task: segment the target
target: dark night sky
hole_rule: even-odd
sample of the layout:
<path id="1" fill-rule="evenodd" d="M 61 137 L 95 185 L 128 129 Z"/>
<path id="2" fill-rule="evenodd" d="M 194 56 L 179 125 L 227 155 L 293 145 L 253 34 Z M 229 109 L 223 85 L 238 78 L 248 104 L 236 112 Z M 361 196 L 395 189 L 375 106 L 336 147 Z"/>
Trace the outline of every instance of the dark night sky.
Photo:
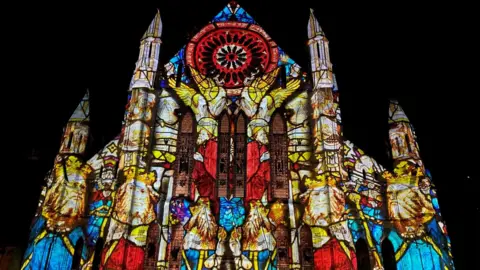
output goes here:
<path id="1" fill-rule="evenodd" d="M 340 98 L 344 124 L 344 135 L 383 164 L 388 166 L 384 143 L 387 133 L 388 98 L 397 98 L 416 129 L 422 156 L 438 188 L 440 202 L 453 243 L 453 250 L 457 266 L 466 266 L 467 250 L 465 243 L 474 236 L 465 221 L 479 216 L 468 212 L 476 207 L 466 205 L 474 200 L 467 194 L 473 194 L 472 183 L 479 178 L 472 174 L 474 165 L 469 153 L 479 146 L 466 144 L 476 138 L 472 123 L 474 86 L 467 83 L 469 67 L 460 62 L 469 59 L 465 38 L 474 19 L 467 11 L 472 9 L 437 4 L 421 6 L 417 3 L 363 4 L 332 4 L 328 1 L 287 1 L 283 6 L 277 1 L 238 1 L 279 45 L 302 67 L 308 68 L 308 53 L 306 46 L 309 7 L 313 7 L 322 27 L 330 41 L 331 57 L 341 93 Z M 119 133 L 127 96 L 126 92 L 138 54 L 139 41 L 156 12 L 156 8 L 160 8 L 164 25 L 161 59 L 163 63 L 172 57 L 187 41 L 187 37 L 202 27 L 223 8 L 228 1 L 191 1 L 161 1 L 148 5 L 101 7 L 94 5 L 61 5 L 31 4 L 20 7 L 3 25 L 12 27 L 7 32 L 12 38 L 5 45 L 13 47 L 6 56 L 8 74 L 4 79 L 4 106 L 12 105 L 16 108 L 3 111 L 8 123 L 3 130 L 6 137 L 3 158 L 7 159 L 0 196 L 2 205 L 2 230 L 0 234 L 0 244 L 25 245 L 29 226 L 36 206 L 44 174 L 52 166 L 55 153 L 58 149 L 63 127 L 88 87 L 91 91 L 92 152 Z M 26 159 L 32 147 L 40 151 L 40 160 L 35 162 Z"/>

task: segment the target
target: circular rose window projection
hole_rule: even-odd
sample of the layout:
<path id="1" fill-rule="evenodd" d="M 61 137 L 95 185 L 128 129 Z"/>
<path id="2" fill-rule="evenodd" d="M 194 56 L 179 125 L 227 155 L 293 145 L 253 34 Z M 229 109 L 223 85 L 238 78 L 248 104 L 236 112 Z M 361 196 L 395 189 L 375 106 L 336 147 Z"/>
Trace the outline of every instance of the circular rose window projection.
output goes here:
<path id="1" fill-rule="evenodd" d="M 277 65 L 279 55 L 276 43 L 257 25 L 251 25 L 246 23 L 232 22 L 222 22 L 224 23 L 209 24 L 193 37 L 187 46 L 186 53 L 187 64 L 200 72 L 202 74 L 214 78 L 216 82 L 226 88 L 236 88 L 243 87 L 245 83 L 254 78 L 255 75 L 272 71 Z"/>

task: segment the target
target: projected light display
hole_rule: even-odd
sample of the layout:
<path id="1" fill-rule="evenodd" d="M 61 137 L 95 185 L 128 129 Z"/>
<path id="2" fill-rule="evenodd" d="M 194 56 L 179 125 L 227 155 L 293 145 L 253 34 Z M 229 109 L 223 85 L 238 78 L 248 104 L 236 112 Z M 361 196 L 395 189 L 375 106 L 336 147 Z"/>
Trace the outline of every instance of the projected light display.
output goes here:
<path id="1" fill-rule="evenodd" d="M 45 185 L 42 192 L 29 239 L 29 244 L 25 253 L 22 269 L 59 269 L 72 267 L 76 264 L 84 264 L 87 259 L 88 251 L 85 243 L 86 237 L 84 232 L 83 219 L 87 214 L 88 206 L 85 198 L 89 192 L 88 178 L 93 170 L 91 166 L 81 160 L 78 156 L 84 154 L 89 131 L 89 96 L 88 91 L 67 123 L 59 152 L 55 159 L 53 169 L 48 172 Z"/>
<path id="2" fill-rule="evenodd" d="M 270 72 L 277 64 L 279 55 L 277 46 L 259 26 L 246 23 L 232 22 L 218 22 L 214 24 L 210 24 L 195 35 L 187 46 L 186 57 L 188 66 L 196 66 L 203 75 L 210 75 L 214 77 L 217 83 L 222 85 L 227 88 L 243 87 L 245 80 L 252 80 L 257 73 Z"/>
<path id="3" fill-rule="evenodd" d="M 422 162 L 415 132 L 405 113 L 396 101 L 391 102 L 389 110 L 389 133 L 394 169 L 391 173 L 343 136 L 339 94 L 329 55 L 329 44 L 312 10 L 307 24 L 311 74 L 307 73 L 277 45 L 260 25 L 238 4 L 231 2 L 165 64 L 165 73 L 158 72 L 162 27 L 159 11 L 141 39 L 140 53 L 129 88 L 129 97 L 121 132 L 91 158 L 85 157 L 89 128 L 88 94 L 83 99 L 66 126 L 54 167 L 47 175 L 21 269 L 176 269 L 189 270 L 224 269 L 266 270 L 281 269 L 384 269 L 386 265 L 396 265 L 396 269 L 454 269 L 446 226 L 442 218 L 432 178 Z M 390 243 L 392 250 L 383 248 Z"/>

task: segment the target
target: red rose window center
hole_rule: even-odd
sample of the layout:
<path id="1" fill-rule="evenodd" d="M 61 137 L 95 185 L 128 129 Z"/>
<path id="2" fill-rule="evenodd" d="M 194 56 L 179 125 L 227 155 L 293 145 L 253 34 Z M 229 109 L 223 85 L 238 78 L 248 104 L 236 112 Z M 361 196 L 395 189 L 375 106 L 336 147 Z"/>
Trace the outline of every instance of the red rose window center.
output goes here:
<path id="1" fill-rule="evenodd" d="M 217 64 L 227 69 L 236 69 L 240 67 L 243 67 L 246 62 L 247 53 L 241 46 L 233 45 L 225 45 L 218 50 L 215 56 Z"/>

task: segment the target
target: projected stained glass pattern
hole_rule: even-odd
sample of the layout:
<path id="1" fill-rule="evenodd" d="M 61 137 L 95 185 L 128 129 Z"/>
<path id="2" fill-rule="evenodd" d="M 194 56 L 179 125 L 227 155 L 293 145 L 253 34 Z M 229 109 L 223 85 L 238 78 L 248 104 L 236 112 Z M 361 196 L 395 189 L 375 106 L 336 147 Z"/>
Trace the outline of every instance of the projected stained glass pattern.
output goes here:
<path id="1" fill-rule="evenodd" d="M 437 194 L 429 173 L 424 167 L 413 128 L 397 101 L 392 101 L 389 109 L 390 139 L 395 169 L 390 173 L 343 136 L 338 89 L 329 55 L 328 40 L 311 10 L 308 25 L 308 44 L 311 61 L 311 74 L 305 73 L 238 4 L 232 1 L 190 40 L 157 74 L 162 26 L 159 11 L 142 38 L 139 57 L 130 86 L 128 102 L 120 135 L 111 141 L 86 162 L 79 157 L 85 153 L 89 133 L 88 93 L 66 126 L 54 168 L 47 175 L 24 259 L 23 269 L 171 269 L 194 270 L 220 269 L 269 270 L 280 269 L 382 269 L 388 265 L 386 243 L 391 243 L 390 254 L 397 269 L 429 268 L 434 269 L 454 269 L 446 226 L 441 216 Z"/>
<path id="2" fill-rule="evenodd" d="M 41 215 L 37 219 L 32 232 L 37 232 L 25 254 L 25 260 L 23 264 L 22 269 L 40 268 L 45 266 L 50 269 L 71 267 L 77 241 L 85 242 L 85 237 L 81 225 L 86 209 L 86 204 L 85 200 L 87 189 L 87 179 L 92 170 L 90 166 L 84 163 L 75 156 L 66 155 L 68 156 L 57 156 L 52 174 L 51 182 L 47 182 L 47 190 L 42 207 Z M 87 258 L 87 248 L 82 244 L 80 248 L 81 254 L 80 264 L 83 265 Z M 44 252 L 49 249 L 51 252 Z"/>
<path id="3" fill-rule="evenodd" d="M 420 157 L 416 138 L 413 128 L 403 110 L 396 101 L 392 100 L 389 107 L 389 119 L 390 129 L 389 134 L 395 167 L 392 173 L 384 173 L 387 183 L 386 195 L 389 218 L 394 228 L 389 236 L 394 248 L 398 269 L 405 269 L 414 265 L 421 265 L 435 269 L 453 269 L 448 236 L 444 223 L 440 216 L 436 194 L 430 177 L 425 169 Z"/>
<path id="4" fill-rule="evenodd" d="M 149 226 L 156 218 L 155 205 L 159 198 L 159 192 L 152 187 L 157 180 L 157 171 L 149 171 L 147 166 L 148 158 L 147 152 L 152 139 L 151 132 L 155 120 L 154 107 L 157 101 L 156 95 L 150 89 L 134 88 L 129 103 L 125 121 L 125 127 L 121 136 L 121 141 L 119 145 L 121 152 L 119 165 L 124 181 L 117 189 L 116 196 L 104 248 L 102 255 L 102 267 L 116 269 L 125 266 L 129 268 L 137 268 L 142 265 L 145 256 L 146 238 Z M 128 256 L 133 259 L 124 262 L 124 256 Z"/>
<path id="5" fill-rule="evenodd" d="M 78 267 L 85 264 L 87 257 L 87 248 L 84 244 L 86 239 L 83 228 L 84 218 L 88 213 L 88 204 L 87 199 L 90 188 L 88 180 L 93 170 L 91 166 L 85 163 L 79 156 L 84 154 L 89 134 L 89 95 L 88 91 L 75 110 L 68 122 L 64 131 L 59 152 L 55 159 L 53 169 L 47 174 L 45 186 L 43 187 L 37 212 L 33 224 L 28 246 L 24 256 L 24 261 L 21 269 L 35 269 L 44 267 L 48 269 L 69 268 L 73 266 Z"/>
<path id="6" fill-rule="evenodd" d="M 383 235 L 383 228 L 386 217 L 386 208 L 383 194 L 385 193 L 385 180 L 381 179 L 381 175 L 385 171 L 383 167 L 357 147 L 349 141 L 344 141 L 344 165 L 348 172 L 348 180 L 345 184 L 346 196 L 346 205 L 349 222 L 348 222 L 354 242 L 364 238 L 367 245 L 373 266 L 377 268 L 382 267 L 381 252 L 381 243 Z"/>
<path id="7" fill-rule="evenodd" d="M 291 246 L 288 250 L 291 255 L 291 265 L 295 267 L 303 267 L 310 270 L 309 265 L 313 265 L 313 248 L 310 228 L 307 224 L 303 224 L 300 215 L 303 210 L 303 206 L 299 203 L 299 196 L 306 180 L 312 178 L 311 165 L 312 150 L 311 143 L 311 131 L 309 123 L 311 119 L 309 116 L 309 97 L 307 91 L 303 91 L 298 94 L 290 101 L 286 103 L 285 108 L 287 131 L 288 145 L 287 149 L 288 153 L 288 169 L 289 173 L 288 192 L 288 219 L 287 228 L 290 228 L 290 240 Z"/>
<path id="8" fill-rule="evenodd" d="M 315 164 L 313 177 L 306 181 L 307 190 L 300 196 L 306 207 L 303 217 L 304 223 L 310 226 L 312 232 L 314 252 L 314 259 L 316 267 L 326 267 L 321 269 L 350 269 L 356 267 L 356 257 L 353 239 L 346 219 L 345 210 L 346 199 L 344 186 L 347 176 L 343 163 L 343 156 L 342 152 L 343 138 L 340 111 L 338 101 L 338 92 L 333 92 L 333 84 L 326 84 L 323 76 L 313 76 L 313 89 L 310 99 L 311 107 L 313 112 L 312 117 L 313 152 Z M 312 66 L 312 70 L 318 70 L 322 75 L 330 72 L 327 67 L 330 63 L 328 57 L 317 50 L 311 50 Z M 317 26 L 319 22 L 312 22 L 312 16 L 309 23 L 309 46 L 317 47 L 321 45 L 328 49 L 328 45 L 323 38 L 317 38 L 322 36 L 321 29 Z M 325 64 L 327 66 L 319 66 Z"/>
<path id="9" fill-rule="evenodd" d="M 387 173 L 383 176 L 387 179 L 388 186 L 387 191 L 388 213 L 394 229 L 389 233 L 389 238 L 393 245 L 398 269 L 408 269 L 415 265 L 421 265 L 435 269 L 453 269 L 453 263 L 451 259 L 448 236 L 443 221 L 436 217 L 437 213 L 432 198 L 431 180 L 424 174 L 422 168 L 418 167 L 416 163 L 407 161 L 402 161 L 396 167 L 393 174 Z"/>
<path id="10" fill-rule="evenodd" d="M 157 110 L 158 105 L 165 103 L 165 96 L 154 90 L 160 50 L 162 29 L 162 22 L 158 11 L 141 40 L 140 52 L 129 91 L 129 98 L 118 146 L 120 151 L 118 170 L 119 185 L 116 191 L 104 247 L 101 255 L 100 268 L 111 269 L 137 269 L 143 267 L 147 248 L 150 252 L 158 248 L 147 245 L 147 234 L 155 231 L 157 213 L 162 213 L 157 204 L 161 196 L 161 185 L 166 167 L 161 166 L 162 162 L 168 163 L 172 162 L 171 148 L 173 141 L 163 140 L 163 144 L 157 145 L 157 111 L 162 113 L 162 106 Z M 168 116 L 164 120 L 170 124 Z"/>

